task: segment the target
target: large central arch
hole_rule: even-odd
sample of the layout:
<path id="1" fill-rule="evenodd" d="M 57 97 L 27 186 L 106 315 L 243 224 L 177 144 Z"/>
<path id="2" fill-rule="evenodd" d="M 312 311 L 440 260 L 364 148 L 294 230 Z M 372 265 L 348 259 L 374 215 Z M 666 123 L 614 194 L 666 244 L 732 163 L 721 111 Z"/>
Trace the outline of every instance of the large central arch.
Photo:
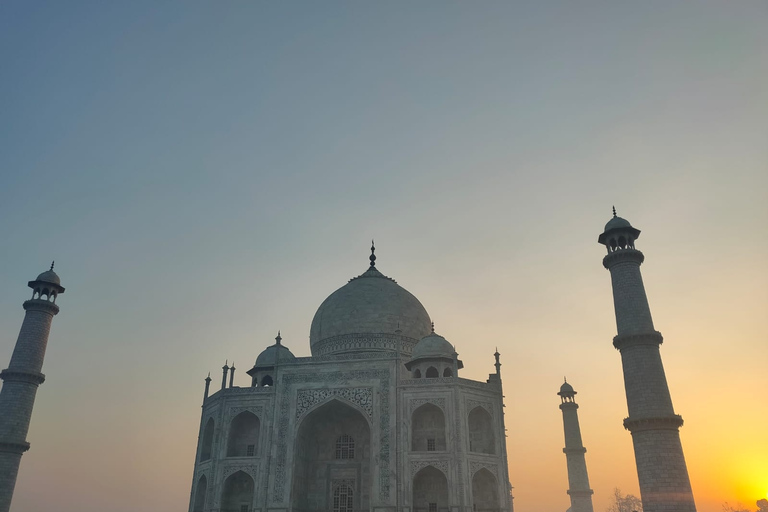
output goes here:
<path id="1" fill-rule="evenodd" d="M 293 467 L 293 480 L 291 501 L 293 510 L 301 512 L 349 512 L 353 509 L 369 509 L 372 483 L 371 452 L 371 436 L 369 423 L 361 412 L 349 405 L 335 399 L 317 408 L 304 417 L 298 429 Z M 350 500 L 354 507 L 349 507 Z"/>

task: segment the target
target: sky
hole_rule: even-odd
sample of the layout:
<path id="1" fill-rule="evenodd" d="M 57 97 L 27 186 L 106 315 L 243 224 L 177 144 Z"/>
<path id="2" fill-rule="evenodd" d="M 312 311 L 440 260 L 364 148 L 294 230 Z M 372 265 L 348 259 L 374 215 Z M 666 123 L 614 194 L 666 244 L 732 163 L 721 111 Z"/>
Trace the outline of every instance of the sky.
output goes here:
<path id="1" fill-rule="evenodd" d="M 501 352 L 510 474 L 517 512 L 563 511 L 569 506 L 558 391 L 565 375 L 575 388 L 596 512 L 604 512 L 614 488 L 639 494 L 630 434 L 621 427 L 626 410 L 610 283 L 597 239 L 613 207 L 642 232 L 636 246 L 647 256 L 642 271 L 656 328 L 665 336 L 661 351 L 676 412 L 684 417 L 681 437 L 699 512 L 720 512 L 722 502 L 752 504 L 768 494 L 768 409 L 764 395 L 768 382 L 768 5 L 764 1 L 532 2 L 234 2 L 25 2 L 13 0 L 0 3 L 0 241 L 0 367 L 7 367 L 30 292 L 25 285 L 53 261 L 67 291 L 60 297 L 28 438 L 32 446 L 22 460 L 12 511 L 185 511 L 189 498 L 205 376 L 233 359 L 238 369 L 236 385 L 249 385 L 245 371 L 281 329 L 284 343 L 298 356 L 309 355 L 309 325 L 324 298 L 367 268 L 369 240 L 376 238 L 378 268 L 418 297 L 466 365 L 461 376 L 484 381 L 493 370 L 493 351 Z"/>

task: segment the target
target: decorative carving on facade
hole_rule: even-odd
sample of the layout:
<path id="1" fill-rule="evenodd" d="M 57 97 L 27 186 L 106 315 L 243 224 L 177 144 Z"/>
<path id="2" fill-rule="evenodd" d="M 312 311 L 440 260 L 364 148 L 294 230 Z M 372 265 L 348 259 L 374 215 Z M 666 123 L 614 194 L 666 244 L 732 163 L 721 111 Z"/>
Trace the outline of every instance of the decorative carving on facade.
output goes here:
<path id="1" fill-rule="evenodd" d="M 292 393 L 291 388 L 297 384 L 308 383 L 324 383 L 344 385 L 351 381 L 367 381 L 378 380 L 381 392 L 377 393 L 379 408 L 378 412 L 379 422 L 379 438 L 380 448 L 378 456 L 379 486 L 379 499 L 383 502 L 389 501 L 390 493 L 390 399 L 389 393 L 390 387 L 390 374 L 388 370 L 354 370 L 345 372 L 341 371 L 322 373 L 283 374 L 280 379 L 280 387 L 282 391 L 278 415 L 278 436 L 274 484 L 272 498 L 273 503 L 282 503 L 285 496 L 287 469 L 288 438 L 293 436 L 289 433 L 290 417 L 290 401 Z"/>
<path id="2" fill-rule="evenodd" d="M 496 464 L 490 464 L 485 462 L 475 461 L 471 461 L 470 464 L 470 473 L 473 478 L 475 473 L 481 469 L 486 469 L 492 473 L 498 480 L 498 468 Z"/>
<path id="3" fill-rule="evenodd" d="M 338 336 L 330 337 L 317 342 L 312 347 L 313 352 L 320 356 L 330 355 L 336 352 L 340 351 L 373 349 L 377 350 L 396 351 L 399 347 L 400 352 L 409 355 L 412 353 L 413 348 L 418 341 L 414 339 L 393 334 L 384 334 L 380 335 L 372 334 L 344 334 Z"/>
<path id="4" fill-rule="evenodd" d="M 494 412 L 492 404 L 488 402 L 471 399 L 467 399 L 466 402 L 467 408 L 467 412 L 470 412 L 477 407 L 481 407 L 487 411 L 492 419 L 494 416 Z"/>
<path id="5" fill-rule="evenodd" d="M 438 407 L 445 413 L 446 410 L 445 405 L 445 398 L 419 398 L 415 399 L 410 399 L 410 413 L 412 414 L 416 409 L 422 405 L 429 403 L 434 405 Z"/>
<path id="6" fill-rule="evenodd" d="M 228 421 L 232 419 L 239 414 L 245 411 L 251 412 L 253 414 L 258 417 L 260 421 L 262 420 L 263 410 L 263 406 L 259 405 L 252 405 L 248 406 L 230 407 L 228 413 Z"/>
<path id="7" fill-rule="evenodd" d="M 334 479 L 331 483 L 331 489 L 334 490 L 339 487 L 344 486 L 348 486 L 355 490 L 356 486 L 356 481 L 353 479 Z"/>
<path id="8" fill-rule="evenodd" d="M 357 387 L 353 388 L 307 389 L 298 390 L 297 398 L 296 419 L 299 418 L 316 405 L 330 398 L 340 398 L 359 406 L 371 418 L 373 414 L 373 389 L 370 387 Z"/>
<path id="9" fill-rule="evenodd" d="M 241 471 L 249 475 L 256 481 L 256 476 L 258 465 L 252 464 L 236 464 L 232 465 L 224 466 L 223 473 L 223 478 L 225 479 L 229 476 L 239 471 Z"/>
<path id="10" fill-rule="evenodd" d="M 415 461 L 411 461 L 410 465 L 411 473 L 412 478 L 422 469 L 428 466 L 432 466 L 437 469 L 444 473 L 444 474 L 450 481 L 449 470 L 449 460 L 433 460 L 429 461 L 423 460 L 417 460 Z"/>

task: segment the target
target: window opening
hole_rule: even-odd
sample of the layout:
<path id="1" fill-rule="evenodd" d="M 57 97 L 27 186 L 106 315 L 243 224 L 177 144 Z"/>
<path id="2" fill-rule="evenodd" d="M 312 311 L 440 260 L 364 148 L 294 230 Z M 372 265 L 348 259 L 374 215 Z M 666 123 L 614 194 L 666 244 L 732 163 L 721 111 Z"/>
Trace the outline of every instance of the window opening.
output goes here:
<path id="1" fill-rule="evenodd" d="M 437 503 L 430 502 L 429 505 L 429 512 L 437 512 Z"/>
<path id="2" fill-rule="evenodd" d="M 436 451 L 436 440 L 434 439 L 427 439 L 427 451 Z"/>
<path id="3" fill-rule="evenodd" d="M 339 437 L 336 442 L 336 459 L 354 459 L 354 439 L 350 436 L 345 434 Z"/>
<path id="4" fill-rule="evenodd" d="M 251 457 L 255 455 L 255 445 L 253 444 L 249 444 L 248 446 L 247 444 L 246 455 L 250 457 Z"/>
<path id="5" fill-rule="evenodd" d="M 333 495 L 333 512 L 353 512 L 353 491 L 351 487 L 346 485 L 340 485 L 335 488 Z"/>

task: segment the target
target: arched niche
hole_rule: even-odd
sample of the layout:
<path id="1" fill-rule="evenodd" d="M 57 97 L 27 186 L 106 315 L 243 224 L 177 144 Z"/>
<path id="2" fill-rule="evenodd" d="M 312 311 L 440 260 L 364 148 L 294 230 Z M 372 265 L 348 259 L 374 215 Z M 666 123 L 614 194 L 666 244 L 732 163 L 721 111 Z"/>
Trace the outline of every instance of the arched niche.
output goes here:
<path id="1" fill-rule="evenodd" d="M 227 446 L 227 457 L 238 457 L 255 456 L 258 445 L 260 430 L 260 422 L 257 416 L 249 411 L 244 411 L 234 417 L 230 425 Z"/>
<path id="2" fill-rule="evenodd" d="M 259 384 L 263 387 L 269 387 L 274 385 L 273 382 L 273 378 L 269 375 L 265 375 L 261 380 L 261 384 Z"/>
<path id="3" fill-rule="evenodd" d="M 491 454 L 495 453 L 494 425 L 492 417 L 485 408 L 478 406 L 470 411 L 468 420 L 469 426 L 469 440 L 470 444 L 469 451 L 477 453 Z"/>
<path id="4" fill-rule="evenodd" d="M 473 475 L 472 482 L 472 490 L 473 512 L 500 512 L 500 507 L 497 478 L 491 472 L 484 468 L 482 468 Z"/>
<path id="5" fill-rule="evenodd" d="M 192 512 L 203 512 L 204 510 L 207 492 L 207 479 L 205 475 L 202 475 L 198 481 L 196 486 L 195 493 L 194 502 Z"/>
<path id="6" fill-rule="evenodd" d="M 203 434 L 200 455 L 200 462 L 201 462 L 211 459 L 214 431 L 214 422 L 213 418 L 209 418 L 206 424 Z"/>
<path id="7" fill-rule="evenodd" d="M 414 512 L 447 512 L 449 509 L 449 501 L 448 482 L 445 474 L 439 470 L 432 466 L 426 466 L 419 471 L 414 477 L 412 487 L 413 493 L 412 497 L 413 509 Z"/>
<path id="8" fill-rule="evenodd" d="M 350 487 L 355 511 L 370 509 L 372 481 L 371 440 L 370 425 L 361 411 L 346 403 L 334 399 L 316 408 L 304 417 L 298 429 L 294 454 L 292 497 L 292 508 L 304 512 L 334 511 L 334 492 L 342 483 Z"/>
<path id="9" fill-rule="evenodd" d="M 438 378 L 439 376 L 439 371 L 434 367 L 430 366 L 426 371 L 425 376 L 427 378 Z"/>
<path id="10" fill-rule="evenodd" d="M 254 499 L 254 481 L 252 477 L 243 471 L 237 471 L 226 479 L 223 485 L 221 500 L 221 512 L 252 512 L 252 508 Z"/>
<path id="11" fill-rule="evenodd" d="M 411 451 L 446 451 L 446 443 L 445 418 L 443 411 L 435 405 L 427 403 L 417 408 L 412 414 L 411 423 Z"/>

